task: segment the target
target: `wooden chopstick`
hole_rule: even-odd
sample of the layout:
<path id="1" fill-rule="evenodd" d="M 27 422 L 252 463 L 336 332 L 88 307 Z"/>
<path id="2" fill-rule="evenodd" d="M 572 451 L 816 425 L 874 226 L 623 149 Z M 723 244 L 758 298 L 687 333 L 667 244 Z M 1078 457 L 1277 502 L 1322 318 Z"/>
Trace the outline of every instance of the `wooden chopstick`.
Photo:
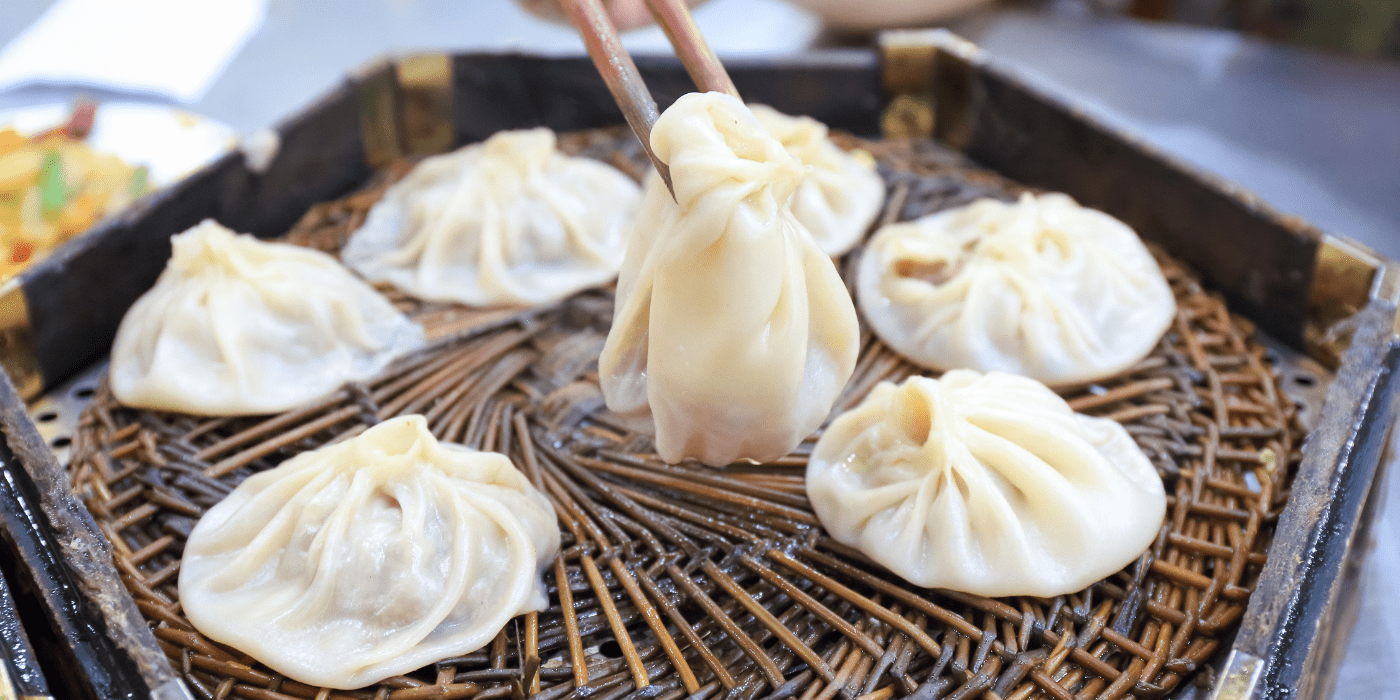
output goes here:
<path id="1" fill-rule="evenodd" d="M 648 8 L 656 21 L 663 29 L 686 70 L 701 92 L 723 92 L 738 98 L 738 92 L 727 72 L 695 23 L 684 0 L 646 0 Z"/>
<path id="2" fill-rule="evenodd" d="M 598 0 L 561 0 L 561 4 L 582 37 L 590 56 L 624 115 L 673 197 L 674 193 L 668 166 L 657 158 L 650 145 L 650 131 L 659 114 L 656 104 L 646 87 L 632 58 L 623 46 L 615 28 Z"/>
<path id="3" fill-rule="evenodd" d="M 674 198 L 674 191 L 668 166 L 657 158 L 650 145 L 651 129 L 659 115 L 657 105 L 646 87 L 632 58 L 623 46 L 616 30 L 599 0 L 561 0 L 560 4 L 582 36 L 591 59 L 599 71 L 627 121 Z M 738 97 L 738 92 L 722 64 L 697 27 L 684 0 L 646 0 L 650 12 L 663 29 L 687 72 L 702 92 L 721 92 Z"/>

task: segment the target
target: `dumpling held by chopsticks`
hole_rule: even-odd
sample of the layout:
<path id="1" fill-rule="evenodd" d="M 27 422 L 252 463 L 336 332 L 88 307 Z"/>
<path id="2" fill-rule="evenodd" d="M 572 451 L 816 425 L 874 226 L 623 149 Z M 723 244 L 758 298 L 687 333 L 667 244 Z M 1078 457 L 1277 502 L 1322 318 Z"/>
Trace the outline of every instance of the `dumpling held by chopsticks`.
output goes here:
<path id="1" fill-rule="evenodd" d="M 852 372 L 858 350 L 858 327 L 853 303 L 832 262 L 785 205 L 803 177 L 803 168 L 736 97 L 715 93 L 685 95 L 663 113 L 651 132 L 652 150 L 670 167 L 675 200 L 658 177 L 650 180 L 619 280 L 614 322 L 600 360 L 601 383 L 609 408 L 625 417 L 654 423 L 657 454 L 670 463 L 692 457 L 712 466 L 743 459 L 766 461 L 786 455 L 822 423 Z"/>

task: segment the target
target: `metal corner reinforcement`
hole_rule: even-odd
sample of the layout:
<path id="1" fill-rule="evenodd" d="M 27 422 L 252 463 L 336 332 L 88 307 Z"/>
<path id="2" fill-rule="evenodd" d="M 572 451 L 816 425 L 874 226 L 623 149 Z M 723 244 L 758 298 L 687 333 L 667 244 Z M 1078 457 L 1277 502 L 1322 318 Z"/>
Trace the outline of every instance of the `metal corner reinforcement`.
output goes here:
<path id="1" fill-rule="evenodd" d="M 1385 259 L 1352 240 L 1332 235 L 1325 235 L 1317 251 L 1309 295 L 1304 338 L 1310 355 L 1332 368 L 1339 366 L 1341 355 L 1350 344 L 1351 326 L 1347 321 L 1367 306 L 1372 299 L 1394 297 L 1396 271 L 1388 270 Z"/>
<path id="2" fill-rule="evenodd" d="M 9 375 L 20 396 L 27 401 L 37 397 L 42 391 L 45 383 L 39 363 L 34 351 L 28 304 L 24 289 L 18 277 L 5 283 L 0 289 L 0 364 Z"/>
<path id="3" fill-rule="evenodd" d="M 399 120 L 399 88 L 395 63 L 382 59 L 358 70 L 354 78 L 355 90 L 359 100 L 360 125 L 365 162 L 374 168 L 383 168 L 403 156 L 400 136 L 401 128 Z"/>
<path id="4" fill-rule="evenodd" d="M 1249 700 L 1253 697 L 1264 662 L 1259 658 L 1247 653 L 1232 649 L 1219 681 L 1208 700 Z"/>
<path id="5" fill-rule="evenodd" d="M 889 97 L 889 102 L 881 116 L 881 132 L 887 138 L 927 138 L 933 136 L 935 116 L 932 91 L 935 62 L 939 48 L 932 31 L 889 31 L 881 34 L 879 38 L 883 90 Z"/>
<path id="6" fill-rule="evenodd" d="M 366 162 L 374 168 L 381 168 L 405 156 L 437 154 L 450 150 L 455 141 L 453 122 L 453 76 L 451 55 L 444 53 L 423 53 L 374 62 L 357 72 L 355 82 L 360 108 L 361 130 Z"/>
<path id="7" fill-rule="evenodd" d="M 888 31 L 880 35 L 879 46 L 882 65 L 882 86 L 890 101 L 881 116 L 881 131 L 886 138 L 937 138 L 959 148 L 965 147 L 971 138 L 971 75 L 974 66 L 986 60 L 983 52 L 974 44 L 945 29 Z"/>
<path id="8" fill-rule="evenodd" d="M 445 53 L 425 53 L 402 57 L 396 67 L 399 90 L 399 119 L 401 143 L 406 155 L 428 155 L 449 151 L 454 144 L 453 113 L 453 77 L 451 56 Z"/>

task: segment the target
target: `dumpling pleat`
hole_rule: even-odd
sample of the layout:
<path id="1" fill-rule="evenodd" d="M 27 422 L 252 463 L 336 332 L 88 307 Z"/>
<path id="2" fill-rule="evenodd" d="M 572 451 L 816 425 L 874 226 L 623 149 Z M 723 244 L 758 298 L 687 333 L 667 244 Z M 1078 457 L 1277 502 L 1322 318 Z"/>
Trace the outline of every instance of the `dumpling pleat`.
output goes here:
<path id="1" fill-rule="evenodd" d="M 1111 420 L 1075 414 L 1059 396 L 1035 380 L 1008 374 L 953 370 L 936 379 L 915 375 L 898 386 L 884 381 L 874 387 L 863 403 L 832 420 L 808 459 L 807 492 L 820 521 L 834 539 L 855 547 L 913 584 L 995 596 L 1021 595 L 1050 596 L 1076 591 L 1130 563 L 1152 542 L 1165 514 L 1165 492 L 1155 470 L 1122 426 Z"/>
<path id="2" fill-rule="evenodd" d="M 996 370 L 1020 373 L 1055 386 L 1108 377 L 1147 356 L 1175 316 L 1175 297 L 1151 254 L 1129 227 L 1104 213 L 1081 207 L 1063 194 L 1023 195 L 1016 204 L 987 199 L 913 221 L 885 226 L 872 237 L 857 267 L 857 298 L 874 332 L 896 351 L 920 365 L 934 369 Z M 938 275 L 907 275 L 909 266 L 942 268 Z"/>
<path id="3" fill-rule="evenodd" d="M 387 420 L 355 438 L 298 456 L 275 469 L 251 477 L 201 520 L 187 542 L 179 583 L 181 601 L 192 623 L 211 639 L 233 646 L 298 681 L 338 688 L 360 687 L 452 655 L 469 653 L 488 643 L 511 617 L 546 605 L 539 574 L 558 551 L 559 534 L 552 506 L 504 457 L 437 443 L 420 415 Z"/>

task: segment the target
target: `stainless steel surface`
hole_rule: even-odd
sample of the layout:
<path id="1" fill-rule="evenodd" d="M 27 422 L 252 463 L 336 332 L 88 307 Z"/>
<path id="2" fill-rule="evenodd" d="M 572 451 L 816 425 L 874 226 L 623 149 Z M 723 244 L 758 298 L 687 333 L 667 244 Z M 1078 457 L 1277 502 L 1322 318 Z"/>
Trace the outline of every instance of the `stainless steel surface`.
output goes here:
<path id="1" fill-rule="evenodd" d="M 68 464 L 71 440 L 76 431 L 81 412 L 91 400 L 96 386 L 106 371 L 108 364 L 105 360 L 71 380 L 40 397 L 29 404 L 29 413 L 41 436 L 52 449 L 60 464 Z"/>
<path id="2" fill-rule="evenodd" d="M 204 97 L 188 108 L 230 125 L 246 136 L 303 108 L 311 98 L 340 84 L 353 69 L 387 53 L 434 50 L 515 50 L 557 55 L 583 55 L 584 47 L 576 32 L 567 25 L 546 23 L 524 12 L 511 0 L 336 0 L 333 11 L 327 3 L 271 0 L 263 27 L 248 41 Z M 800 53 L 815 40 L 821 27 L 812 15 L 778 0 L 712 0 L 694 10 L 695 21 L 719 56 Z M 0 45 L 7 42 L 41 14 L 53 0 L 0 0 Z M 633 54 L 671 55 L 673 50 L 662 29 L 654 27 L 624 33 L 623 43 Z M 22 90 L 0 94 L 0 107 L 63 99 L 71 90 L 51 88 Z"/>
<path id="3" fill-rule="evenodd" d="M 1400 63 L 1354 59 L 1307 49 L 1271 44 L 1222 30 L 1126 20 L 1093 19 L 1068 13 L 1008 13 L 984 16 L 956 29 L 1029 80 L 1056 95 L 1070 98 L 1085 111 L 1176 156 L 1245 187 L 1276 208 L 1297 215 L 1327 231 L 1355 238 L 1392 259 L 1400 259 L 1400 108 Z"/>
<path id="4" fill-rule="evenodd" d="M 1317 425 L 1326 396 L 1328 383 L 1332 377 L 1330 372 L 1318 362 L 1307 356 L 1271 339 L 1266 339 L 1266 343 L 1275 359 L 1283 391 L 1298 409 L 1298 419 L 1305 429 L 1310 431 Z"/>

